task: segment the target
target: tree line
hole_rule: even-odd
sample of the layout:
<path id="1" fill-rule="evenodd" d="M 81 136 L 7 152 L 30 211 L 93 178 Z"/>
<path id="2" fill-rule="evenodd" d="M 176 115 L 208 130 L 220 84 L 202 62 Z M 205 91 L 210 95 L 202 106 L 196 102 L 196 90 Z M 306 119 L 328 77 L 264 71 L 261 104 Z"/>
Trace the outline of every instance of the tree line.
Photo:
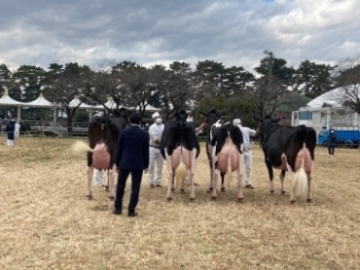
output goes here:
<path id="1" fill-rule="evenodd" d="M 28 65 L 22 65 L 16 71 L 11 71 L 6 64 L 0 64 L 0 94 L 7 90 L 13 99 L 25 102 L 35 100 L 41 92 L 48 100 L 63 105 L 68 117 L 68 122 L 70 126 L 78 111 L 78 107 L 70 109 L 69 104 L 77 95 L 82 102 L 94 105 L 104 105 L 110 96 L 118 107 L 123 106 L 133 108 L 137 107 L 143 117 L 148 104 L 162 109 L 166 118 L 175 111 L 181 108 L 191 109 L 194 102 L 202 109 L 214 108 L 226 111 L 229 118 L 241 116 L 245 121 L 250 121 L 251 115 L 260 115 L 273 114 L 282 104 L 293 101 L 285 99 L 288 94 L 296 92 L 312 98 L 322 94 L 335 87 L 358 84 L 360 80 L 358 58 L 346 59 L 337 65 L 319 64 L 308 60 L 302 61 L 297 68 L 288 65 L 285 59 L 277 57 L 271 52 L 265 51 L 265 56 L 253 71 L 246 70 L 241 66 L 232 66 L 226 67 L 222 63 L 211 60 L 198 61 L 195 68 L 191 68 L 189 63 L 176 61 L 172 62 L 168 67 L 157 65 L 147 68 L 140 64 L 130 61 L 125 61 L 117 63 L 105 59 L 98 70 L 93 70 L 89 66 L 71 62 L 65 64 L 51 63 L 46 71 L 43 67 Z M 40 109 L 30 108 L 22 113 L 23 118 L 34 119 L 43 118 L 45 113 Z M 360 104 L 358 97 L 349 105 L 360 114 Z M 349 95 L 357 96 L 353 92 L 349 91 Z"/>

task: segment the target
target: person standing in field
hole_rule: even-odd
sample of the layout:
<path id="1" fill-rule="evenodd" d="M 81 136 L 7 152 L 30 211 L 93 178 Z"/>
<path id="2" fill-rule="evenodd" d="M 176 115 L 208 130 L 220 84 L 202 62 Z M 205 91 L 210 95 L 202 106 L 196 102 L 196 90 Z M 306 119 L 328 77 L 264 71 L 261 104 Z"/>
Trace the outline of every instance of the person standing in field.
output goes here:
<path id="1" fill-rule="evenodd" d="M 163 162 L 163 158 L 160 151 L 160 143 L 162 134 L 164 130 L 164 124 L 162 124 L 162 120 L 159 113 L 155 112 L 152 116 L 154 122 L 149 128 L 150 141 L 149 146 L 150 147 L 149 151 L 150 155 L 149 168 L 149 183 L 151 188 L 157 187 L 161 187 L 162 172 Z M 155 168 L 156 163 L 156 174 L 154 174 Z"/>
<path id="2" fill-rule="evenodd" d="M 334 150 L 336 142 L 336 135 L 334 127 L 333 129 L 332 127 L 330 133 L 328 137 L 329 137 L 328 154 L 329 156 L 334 155 Z"/>
<path id="3" fill-rule="evenodd" d="M 118 172 L 118 180 L 116 197 L 114 206 L 115 206 L 114 214 L 118 215 L 122 214 L 122 204 L 127 178 L 131 172 L 132 180 L 130 200 L 128 207 L 128 216 L 133 217 L 137 216 L 135 209 L 138 202 L 141 183 L 143 174 L 148 172 L 149 160 L 149 134 L 140 128 L 141 116 L 136 112 L 132 112 L 129 118 L 130 124 L 131 126 L 121 131 L 118 141 L 117 157 L 116 162 L 116 169 Z"/>
<path id="4" fill-rule="evenodd" d="M 7 146 L 13 146 L 14 144 L 14 138 L 15 126 L 15 122 L 13 118 L 11 118 L 9 122 L 8 122 L 6 126 L 7 138 Z"/>
<path id="5" fill-rule="evenodd" d="M 15 126 L 15 137 L 18 138 L 20 133 L 20 126 L 21 128 L 19 121 L 16 121 Z"/>
<path id="6" fill-rule="evenodd" d="M 252 169 L 252 146 L 250 138 L 255 136 L 255 130 L 245 127 L 242 126 L 241 118 L 237 118 L 233 120 L 233 124 L 234 126 L 238 126 L 242 133 L 243 137 L 243 157 L 244 165 L 246 173 L 245 180 L 245 188 L 251 189 L 255 189 L 252 185 L 251 173 Z"/>

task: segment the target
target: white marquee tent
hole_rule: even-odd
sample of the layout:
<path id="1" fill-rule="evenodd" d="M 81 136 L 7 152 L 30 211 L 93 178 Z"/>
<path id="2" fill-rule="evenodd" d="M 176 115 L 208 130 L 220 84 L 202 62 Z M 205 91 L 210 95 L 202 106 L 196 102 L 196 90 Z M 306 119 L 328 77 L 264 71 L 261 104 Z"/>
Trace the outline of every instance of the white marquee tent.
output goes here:
<path id="1" fill-rule="evenodd" d="M 3 95 L 0 99 L 0 106 L 17 106 L 17 120 L 20 121 L 21 107 L 22 106 L 23 106 L 27 103 L 20 102 L 15 100 L 10 97 L 7 90 L 6 89 Z"/>
<path id="2" fill-rule="evenodd" d="M 0 99 L 0 106 L 17 106 L 17 120 L 20 121 L 21 119 L 21 107 L 31 107 L 54 108 L 54 122 L 56 122 L 57 114 L 57 109 L 64 107 L 59 104 L 53 103 L 46 99 L 42 93 L 41 93 L 37 99 L 30 102 L 23 102 L 17 101 L 13 99 L 9 96 L 7 89 L 3 95 Z M 92 106 L 82 102 L 81 101 L 78 96 L 74 96 L 76 97 L 69 103 L 69 107 L 72 108 L 78 107 L 82 109 L 88 109 L 90 113 L 89 114 L 91 118 L 93 108 L 94 109 L 105 109 L 103 105 Z M 113 109 L 118 108 L 112 97 L 109 97 L 107 102 L 104 104 L 108 108 Z M 146 110 L 151 112 L 158 111 L 162 110 L 154 107 L 150 105 L 147 105 Z M 133 109 L 133 108 L 122 106 L 120 104 L 119 108 L 123 107 L 129 109 Z M 138 106 L 134 109 L 139 109 Z M 79 107 L 79 103 L 81 103 Z"/>

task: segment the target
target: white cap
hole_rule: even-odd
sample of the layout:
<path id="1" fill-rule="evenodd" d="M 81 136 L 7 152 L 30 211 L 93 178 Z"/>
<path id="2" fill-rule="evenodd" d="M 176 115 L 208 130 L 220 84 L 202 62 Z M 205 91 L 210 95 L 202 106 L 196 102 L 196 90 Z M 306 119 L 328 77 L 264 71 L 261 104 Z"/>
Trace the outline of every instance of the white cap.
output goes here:
<path id="1" fill-rule="evenodd" d="M 241 124 L 241 119 L 239 118 L 237 118 L 233 120 L 233 124 L 234 126 L 237 125 Z"/>
<path id="2" fill-rule="evenodd" d="M 155 117 L 160 117 L 160 116 L 159 112 L 156 112 L 152 114 L 152 119 L 157 118 Z"/>

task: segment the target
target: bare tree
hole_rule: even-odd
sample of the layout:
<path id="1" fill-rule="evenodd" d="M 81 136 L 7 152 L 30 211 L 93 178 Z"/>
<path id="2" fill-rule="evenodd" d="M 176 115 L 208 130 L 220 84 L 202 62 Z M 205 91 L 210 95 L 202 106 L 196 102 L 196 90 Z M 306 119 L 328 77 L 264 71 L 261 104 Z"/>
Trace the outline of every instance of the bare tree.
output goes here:
<path id="1" fill-rule="evenodd" d="M 338 64 L 337 69 L 334 74 L 336 83 L 337 91 L 333 91 L 331 98 L 341 104 L 351 108 L 360 115 L 360 54 L 359 56 L 344 59 Z"/>
<path id="2" fill-rule="evenodd" d="M 162 93 L 162 97 L 165 104 L 164 104 L 167 109 L 166 114 L 166 118 L 175 111 L 177 111 L 182 108 L 187 109 L 187 101 L 191 100 L 194 96 L 194 89 L 191 84 L 192 76 L 190 65 L 188 63 L 175 61 L 169 65 L 170 69 L 166 74 L 162 80 L 163 89 Z M 170 110 L 170 103 L 173 106 Z"/>
<path id="3" fill-rule="evenodd" d="M 275 78 L 270 79 L 270 76 L 265 76 L 256 80 L 253 87 L 247 89 L 251 89 L 251 96 L 250 101 L 253 105 L 254 113 L 262 116 L 269 115 L 273 114 L 280 106 L 288 103 L 289 102 L 286 97 L 289 93 L 283 85 Z M 271 88 L 268 86 L 271 85 Z"/>
<path id="4" fill-rule="evenodd" d="M 50 64 L 50 71 L 47 73 L 45 85 L 45 91 L 50 100 L 56 103 L 58 103 L 64 108 L 67 115 L 67 128 L 69 132 L 72 132 L 72 123 L 78 109 L 82 103 L 82 101 L 74 107 L 70 106 L 71 101 L 77 96 L 81 100 L 81 96 L 85 89 L 89 87 L 89 80 L 91 76 L 92 71 L 86 66 L 80 66 L 76 63 L 68 63 L 63 70 L 62 65 L 54 64 Z"/>

